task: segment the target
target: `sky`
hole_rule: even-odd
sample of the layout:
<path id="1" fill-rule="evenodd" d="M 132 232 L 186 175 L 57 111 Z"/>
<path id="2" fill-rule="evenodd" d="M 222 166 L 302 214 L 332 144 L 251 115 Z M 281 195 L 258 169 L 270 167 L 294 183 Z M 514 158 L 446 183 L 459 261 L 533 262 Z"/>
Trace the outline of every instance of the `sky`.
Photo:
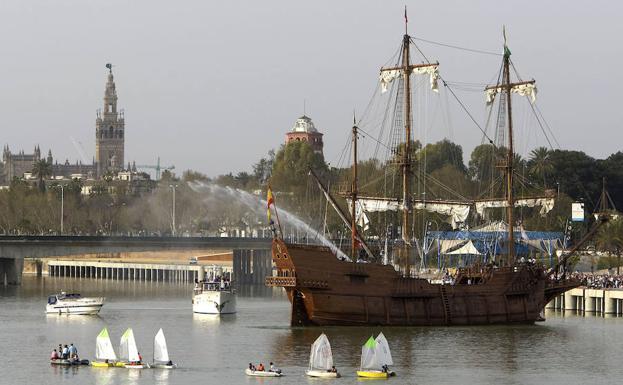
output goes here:
<path id="1" fill-rule="evenodd" d="M 623 116 L 618 89 L 623 80 L 620 69 L 623 4 L 613 1 L 498 1 L 375 1 L 353 0 L 278 1 L 132 0 L 4 0 L 0 2 L 0 144 L 8 144 L 12 151 L 31 151 L 37 143 L 45 153 L 51 148 L 57 161 L 80 159 L 81 150 L 89 162 L 94 156 L 96 110 L 102 108 L 107 62 L 113 63 L 120 108 L 125 109 L 126 129 L 125 158 L 138 164 L 154 164 L 159 156 L 163 165 L 174 164 L 178 174 L 189 168 L 213 176 L 229 172 L 247 171 L 271 149 L 277 149 L 304 109 L 324 135 L 326 161 L 337 164 L 350 131 L 353 111 L 364 111 L 377 87 L 379 68 L 397 51 L 404 32 L 404 4 L 409 8 L 409 33 L 415 37 L 478 50 L 501 52 L 501 26 L 506 25 L 514 62 L 524 78 L 536 78 L 539 90 L 537 105 L 546 118 L 561 148 L 581 150 L 599 159 L 620 150 L 623 136 L 620 126 Z M 494 78 L 500 66 L 500 57 L 473 53 L 420 42 L 420 49 L 439 62 L 442 75 L 446 79 L 484 84 Z M 482 141 L 482 134 L 450 99 L 446 124 L 425 129 L 429 142 L 446 137 L 462 145 L 467 154 Z M 485 121 L 483 94 L 457 92 L 479 122 Z M 525 152 L 542 142 L 531 138 L 519 146 Z"/>

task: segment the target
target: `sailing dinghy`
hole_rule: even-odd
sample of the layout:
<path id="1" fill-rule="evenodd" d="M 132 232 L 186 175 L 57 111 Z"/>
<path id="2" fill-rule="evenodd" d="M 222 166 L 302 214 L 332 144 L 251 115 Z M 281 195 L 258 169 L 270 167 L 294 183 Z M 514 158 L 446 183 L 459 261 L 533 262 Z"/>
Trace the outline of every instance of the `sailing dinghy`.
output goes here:
<path id="1" fill-rule="evenodd" d="M 143 363 L 139 354 L 133 333 L 132 329 L 128 328 L 124 333 L 121 338 L 119 351 L 119 355 L 124 367 L 126 368 L 139 369 L 149 368 L 148 364 Z"/>
<path id="2" fill-rule="evenodd" d="M 389 370 L 389 365 L 394 365 L 388 343 L 383 333 L 380 333 L 375 340 L 372 335 L 363 346 L 360 369 L 357 373 L 357 377 L 370 378 L 387 378 L 396 374 L 393 371 Z"/>
<path id="3" fill-rule="evenodd" d="M 117 357 L 114 351 L 109 335 L 107 328 L 103 328 L 99 334 L 96 339 L 96 360 L 91 362 L 91 366 L 96 367 L 110 367 L 115 366 L 115 362 L 117 361 Z"/>
<path id="4" fill-rule="evenodd" d="M 169 356 L 165 337 L 162 328 L 160 328 L 154 339 L 154 343 L 153 358 L 152 368 L 169 369 L 173 369 L 177 367 L 177 365 L 172 363 Z"/>
<path id="5" fill-rule="evenodd" d="M 311 377 L 326 378 L 336 378 L 340 377 L 339 373 L 335 371 L 330 343 L 326 335 L 323 332 L 315 341 L 312 345 L 310 355 L 309 368 L 306 372 L 306 375 Z"/>

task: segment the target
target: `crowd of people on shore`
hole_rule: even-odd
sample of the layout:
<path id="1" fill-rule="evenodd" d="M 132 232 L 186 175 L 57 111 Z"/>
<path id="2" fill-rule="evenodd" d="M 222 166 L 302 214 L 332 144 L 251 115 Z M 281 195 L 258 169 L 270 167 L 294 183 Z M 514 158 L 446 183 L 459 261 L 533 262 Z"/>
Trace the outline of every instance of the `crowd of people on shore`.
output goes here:
<path id="1" fill-rule="evenodd" d="M 58 360 L 63 359 L 61 360 L 79 361 L 78 351 L 72 342 L 69 346 L 66 343 L 63 347 L 63 344 L 59 344 L 58 349 L 54 348 L 50 356 L 50 360 Z"/>
<path id="2" fill-rule="evenodd" d="M 597 274 L 576 272 L 571 274 L 571 277 L 581 280 L 581 285 L 590 288 L 602 289 L 605 288 L 623 288 L 623 275 Z"/>

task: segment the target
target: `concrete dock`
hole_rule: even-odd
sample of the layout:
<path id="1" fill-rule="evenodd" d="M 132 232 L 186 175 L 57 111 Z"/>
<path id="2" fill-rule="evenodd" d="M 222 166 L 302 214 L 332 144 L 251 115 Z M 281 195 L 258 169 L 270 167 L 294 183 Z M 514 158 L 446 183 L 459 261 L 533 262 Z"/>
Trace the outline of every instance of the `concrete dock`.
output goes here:
<path id="1" fill-rule="evenodd" d="M 47 262 L 48 276 L 123 280 L 166 282 L 192 282 L 203 279 L 206 273 L 213 269 L 214 265 L 168 264 L 142 263 L 108 262 L 94 261 L 58 260 L 52 260 Z M 231 277 L 231 267 L 218 265 L 217 268 L 222 270 L 224 276 Z"/>
<path id="2" fill-rule="evenodd" d="M 585 288 L 581 287 L 570 290 L 551 301 L 545 308 L 550 309 L 581 312 L 587 313 L 623 315 L 623 288 L 614 289 L 614 288 L 599 289 Z"/>

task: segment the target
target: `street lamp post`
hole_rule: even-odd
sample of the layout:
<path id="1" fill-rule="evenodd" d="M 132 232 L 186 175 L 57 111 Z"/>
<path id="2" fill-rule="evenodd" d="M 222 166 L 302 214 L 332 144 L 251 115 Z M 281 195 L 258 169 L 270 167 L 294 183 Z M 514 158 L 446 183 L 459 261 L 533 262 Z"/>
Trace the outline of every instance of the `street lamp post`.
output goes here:
<path id="1" fill-rule="evenodd" d="M 175 236 L 176 234 L 176 188 L 179 186 L 177 184 L 173 184 L 168 186 L 172 189 L 172 235 Z"/>
<path id="2" fill-rule="evenodd" d="M 60 184 L 61 192 L 61 209 L 60 228 L 60 235 L 63 235 L 64 227 L 64 185 Z"/>

